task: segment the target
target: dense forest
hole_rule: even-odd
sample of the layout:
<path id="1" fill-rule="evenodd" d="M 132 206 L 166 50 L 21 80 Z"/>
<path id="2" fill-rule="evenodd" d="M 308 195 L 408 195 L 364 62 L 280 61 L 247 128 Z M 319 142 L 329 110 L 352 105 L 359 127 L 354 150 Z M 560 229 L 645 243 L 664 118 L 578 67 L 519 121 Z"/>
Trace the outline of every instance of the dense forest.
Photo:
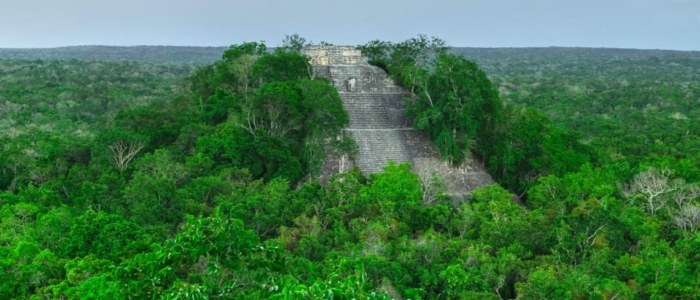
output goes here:
<path id="1" fill-rule="evenodd" d="M 0 48 L 0 59 L 11 60 L 73 60 L 96 61 L 125 61 L 140 62 L 162 64 L 185 64 L 200 65 L 209 64 L 214 62 L 221 58 L 222 53 L 228 48 L 224 47 L 199 47 L 155 46 L 132 46 L 128 47 L 116 46 L 73 46 L 71 47 L 24 49 Z"/>
<path id="2" fill-rule="evenodd" d="M 353 153 L 355 144 L 341 133 L 348 120 L 337 91 L 326 80 L 317 78 L 299 49 L 306 41 L 293 35 L 273 50 L 258 42 L 230 46 L 217 61 L 196 68 L 191 65 L 205 62 L 176 51 L 155 61 L 131 61 L 123 52 L 79 60 L 52 60 L 63 56 L 48 53 L 45 60 L 0 60 L 0 299 L 480 299 L 695 299 L 700 297 L 700 149 L 699 138 L 700 54 L 656 51 L 569 49 L 448 49 L 442 40 L 421 36 L 397 43 L 373 41 L 358 48 L 411 93 L 404 100 L 414 126 L 432 139 L 444 160 L 456 163 L 473 156 L 482 159 L 498 184 L 476 190 L 469 199 L 450 199 L 433 186 L 429 196 L 409 165 L 389 164 L 383 172 L 365 177 L 358 169 L 337 175 L 324 184 L 314 179 L 325 154 Z"/>
<path id="3" fill-rule="evenodd" d="M 680 164 L 691 165 L 700 160 L 700 140 L 697 134 L 700 130 L 700 109 L 698 105 L 700 97 L 700 52 L 650 50 L 565 48 L 485 49 L 456 48 L 452 51 L 478 61 L 500 89 L 500 95 L 504 101 L 536 109 L 550 117 L 555 123 L 579 134 L 583 142 L 593 147 L 605 161 L 610 163 L 653 164 L 661 158 L 669 160 L 667 167 Z M 698 173 L 692 174 L 677 169 L 697 182 Z"/>

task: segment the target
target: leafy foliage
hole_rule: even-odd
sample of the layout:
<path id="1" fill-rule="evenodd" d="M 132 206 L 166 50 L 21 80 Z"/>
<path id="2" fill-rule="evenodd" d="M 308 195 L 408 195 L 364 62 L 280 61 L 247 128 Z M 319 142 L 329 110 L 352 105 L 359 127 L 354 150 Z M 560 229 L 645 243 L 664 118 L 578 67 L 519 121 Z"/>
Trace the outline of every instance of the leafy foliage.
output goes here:
<path id="1" fill-rule="evenodd" d="M 634 167 L 649 165 L 674 168 L 685 176 L 697 180 L 700 142 L 698 138 L 700 111 L 697 107 L 698 83 L 698 69 L 700 65 L 700 55 L 696 52 L 648 50 L 565 48 L 484 49 L 472 48 L 454 48 L 453 52 L 477 61 L 497 86 L 505 102 L 526 106 L 546 114 L 554 123 L 576 134 L 582 142 L 594 149 L 601 164 L 615 164 L 628 163 Z M 628 172 L 624 177 L 629 178 L 636 172 Z"/>
<path id="2" fill-rule="evenodd" d="M 534 111 L 521 109 L 514 106 L 504 106 L 494 86 L 483 71 L 473 62 L 454 54 L 448 53 L 443 40 L 421 36 L 395 44 L 387 42 L 373 41 L 359 47 L 372 63 L 384 68 L 401 84 L 411 91 L 407 101 L 408 113 L 413 119 L 415 128 L 424 131 L 431 137 L 443 158 L 453 163 L 459 163 L 470 158 L 472 152 L 485 161 L 491 174 L 504 186 L 524 194 L 537 177 L 550 174 L 562 175 L 567 172 L 576 170 L 582 165 L 591 161 L 592 152 L 579 142 L 576 135 L 561 130 L 551 123 L 549 119 Z"/>
<path id="3" fill-rule="evenodd" d="M 700 294 L 700 212 L 700 190 L 695 148 L 681 156 L 654 160 L 650 157 L 665 146 L 638 144 L 639 156 L 609 157 L 612 144 L 601 149 L 603 138 L 588 143 L 557 125 L 566 125 L 561 116 L 501 102 L 494 87 L 474 63 L 446 52 L 439 40 L 420 37 L 401 43 L 372 42 L 362 49 L 415 94 L 408 103 L 417 126 L 434 138 L 446 159 L 483 158 L 500 184 L 477 189 L 469 199 L 447 199 L 425 189 L 409 165 L 389 164 L 384 171 L 367 177 L 357 170 L 335 175 L 322 184 L 314 180 L 314 172 L 348 120 L 337 93 L 326 81 L 310 79 L 306 59 L 296 51 L 305 41 L 296 35 L 284 49 L 269 51 L 261 42 L 232 46 L 218 63 L 198 69 L 188 81 L 176 81 L 190 72 L 188 67 L 92 62 L 0 62 L 4 83 L 0 96 L 7 100 L 2 111 L 14 124 L 2 132 L 0 184 L 0 299 L 241 299 L 515 299 L 694 299 Z M 93 73 L 103 79 L 122 76 L 122 82 L 86 81 L 88 85 L 112 87 L 95 92 L 94 96 L 114 96 L 105 109 L 90 114 L 60 109 L 61 90 L 76 89 Z M 120 168 L 114 159 L 118 143 L 137 149 Z M 47 82 L 42 72 L 74 70 L 57 78 L 57 86 L 31 90 Z M 174 71 L 170 78 L 125 72 L 128 68 Z M 138 100 L 118 95 L 130 87 L 144 87 Z M 677 132 L 675 127 L 661 127 L 658 132 Z M 686 135 L 691 143 L 698 138 L 694 130 Z M 607 131 L 592 131 L 590 135 L 611 136 Z M 116 68 L 110 74 L 102 64 Z M 39 113 L 54 114 L 45 120 Z"/>

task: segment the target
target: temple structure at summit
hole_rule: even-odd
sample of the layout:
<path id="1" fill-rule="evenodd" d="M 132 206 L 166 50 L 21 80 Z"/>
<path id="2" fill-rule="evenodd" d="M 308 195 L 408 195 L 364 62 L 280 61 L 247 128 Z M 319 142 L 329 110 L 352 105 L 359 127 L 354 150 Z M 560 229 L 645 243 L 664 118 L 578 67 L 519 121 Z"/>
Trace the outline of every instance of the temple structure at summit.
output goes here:
<path id="1" fill-rule="evenodd" d="M 464 197 L 469 195 L 475 188 L 493 183 L 493 179 L 485 170 L 482 163 L 474 159 L 469 159 L 459 166 L 452 166 L 448 163 L 440 160 L 435 146 L 424 134 L 413 129 L 411 121 L 405 117 L 402 100 L 409 94 L 399 86 L 380 68 L 370 65 L 360 51 L 350 46 L 339 46 L 319 45 L 306 47 L 302 52 L 311 58 L 311 62 L 317 75 L 328 78 L 339 92 L 345 109 L 349 116 L 349 125 L 344 130 L 352 136 L 358 145 L 358 154 L 354 157 L 329 157 L 325 163 L 322 177 L 349 170 L 355 165 L 366 174 L 381 172 L 388 162 L 409 163 L 425 184 L 429 181 L 432 175 L 437 174 L 445 181 L 448 194 L 454 197 Z"/>

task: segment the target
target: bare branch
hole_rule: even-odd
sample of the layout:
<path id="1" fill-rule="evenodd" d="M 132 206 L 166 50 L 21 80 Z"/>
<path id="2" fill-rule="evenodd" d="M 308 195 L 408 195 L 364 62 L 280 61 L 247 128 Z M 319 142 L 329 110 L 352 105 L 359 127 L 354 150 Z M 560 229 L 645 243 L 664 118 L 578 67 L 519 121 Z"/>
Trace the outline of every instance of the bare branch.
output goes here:
<path id="1" fill-rule="evenodd" d="M 678 189 L 678 185 L 670 180 L 672 174 L 670 170 L 666 169 L 657 170 L 653 168 L 648 169 L 648 170 L 635 175 L 631 183 L 627 184 L 623 190 L 624 195 L 630 200 L 639 199 L 643 200 L 647 209 L 651 215 L 655 215 L 660 210 L 666 207 L 670 199 L 671 193 Z"/>
<path id="2" fill-rule="evenodd" d="M 109 146 L 109 148 L 113 154 L 112 161 L 117 169 L 120 171 L 124 171 L 128 166 L 128 165 L 134 158 L 144 147 L 144 143 L 131 141 L 132 142 L 119 141 Z"/>
<path id="3" fill-rule="evenodd" d="M 693 205 L 687 205 L 683 207 L 673 219 L 676 226 L 680 229 L 684 231 L 688 231 L 694 234 L 700 229 L 700 207 Z"/>

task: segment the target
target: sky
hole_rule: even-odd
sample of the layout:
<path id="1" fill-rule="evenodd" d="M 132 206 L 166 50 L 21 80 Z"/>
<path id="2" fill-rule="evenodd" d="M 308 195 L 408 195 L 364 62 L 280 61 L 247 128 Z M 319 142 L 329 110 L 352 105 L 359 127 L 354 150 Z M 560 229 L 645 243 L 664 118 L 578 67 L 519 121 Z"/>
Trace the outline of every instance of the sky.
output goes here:
<path id="1" fill-rule="evenodd" d="M 546 47 L 550 46 L 635 48 L 650 49 L 700 50 L 700 0 L 353 0 L 129 0 L 0 0 L 0 48 L 55 47 L 77 45 L 159 45 L 226 46 L 247 41 L 266 41 L 269 46 L 275 46 L 288 34 L 296 33 L 313 42 L 326 42 L 342 45 L 358 45 L 374 39 L 400 41 L 421 34 L 440 37 L 452 46 L 477 47 Z"/>

